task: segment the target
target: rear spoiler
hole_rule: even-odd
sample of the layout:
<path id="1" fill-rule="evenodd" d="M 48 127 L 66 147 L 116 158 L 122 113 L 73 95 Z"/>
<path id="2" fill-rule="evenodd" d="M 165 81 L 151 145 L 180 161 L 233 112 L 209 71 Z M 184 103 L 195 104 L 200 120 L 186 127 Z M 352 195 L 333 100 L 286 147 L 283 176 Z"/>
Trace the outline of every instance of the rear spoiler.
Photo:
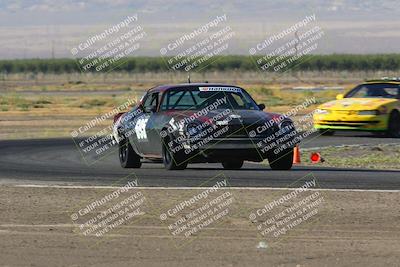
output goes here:
<path id="1" fill-rule="evenodd" d="M 124 114 L 125 114 L 125 112 L 121 112 L 119 113 L 114 116 L 113 122 L 116 123 L 117 120 Z"/>

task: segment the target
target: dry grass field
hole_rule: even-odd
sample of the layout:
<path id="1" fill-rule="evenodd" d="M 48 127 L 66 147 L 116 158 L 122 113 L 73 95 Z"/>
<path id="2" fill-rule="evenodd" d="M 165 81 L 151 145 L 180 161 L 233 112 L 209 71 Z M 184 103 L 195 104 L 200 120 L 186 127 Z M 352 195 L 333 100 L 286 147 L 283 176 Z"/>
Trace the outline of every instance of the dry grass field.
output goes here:
<path id="1" fill-rule="evenodd" d="M 89 120 L 106 113 L 130 99 L 139 99 L 147 89 L 160 84 L 182 83 L 187 81 L 187 73 L 173 72 L 166 73 L 149 73 L 69 74 L 56 75 L 52 74 L 20 74 L 0 75 L 0 139 L 38 138 L 59 137 L 70 137 L 71 130 L 82 125 Z M 275 73 L 267 74 L 259 72 L 231 72 L 191 73 L 192 82 L 206 81 L 239 85 L 246 89 L 259 103 L 265 103 L 268 111 L 277 112 L 284 112 L 303 102 L 308 98 L 315 97 L 317 104 L 334 99 L 335 95 L 366 79 L 394 75 L 394 73 L 386 72 L 321 72 Z M 344 88 L 343 90 L 291 90 L 296 87 L 313 88 L 329 87 Z M 104 123 L 101 127 L 111 124 L 111 120 Z"/>

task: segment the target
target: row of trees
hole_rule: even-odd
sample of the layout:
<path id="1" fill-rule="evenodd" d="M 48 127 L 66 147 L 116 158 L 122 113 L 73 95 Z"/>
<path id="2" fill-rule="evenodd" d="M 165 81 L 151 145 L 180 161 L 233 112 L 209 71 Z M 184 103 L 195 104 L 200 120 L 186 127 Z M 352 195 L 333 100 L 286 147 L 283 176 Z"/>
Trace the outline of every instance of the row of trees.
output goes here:
<path id="1" fill-rule="evenodd" d="M 391 70 L 393 71 L 400 70 L 400 54 L 359 55 L 331 54 L 333 55 L 311 55 L 300 58 L 291 69 L 295 70 L 310 71 L 319 71 L 328 70 L 339 71 L 343 70 L 347 71 L 356 70 L 360 70 L 364 71 L 371 70 Z M 0 73 L 22 73 L 26 72 L 39 73 L 72 73 L 81 71 L 76 59 L 21 59 L 19 60 L 0 60 Z M 257 70 L 257 66 L 256 62 L 259 57 L 241 56 L 222 56 L 208 61 L 201 70 L 204 71 L 220 71 L 235 70 L 248 71 Z M 133 57 L 121 59 L 120 64 L 112 71 L 141 72 L 160 72 L 169 70 L 167 63 L 168 58 L 154 57 Z M 90 71 L 96 71 L 94 67 Z"/>

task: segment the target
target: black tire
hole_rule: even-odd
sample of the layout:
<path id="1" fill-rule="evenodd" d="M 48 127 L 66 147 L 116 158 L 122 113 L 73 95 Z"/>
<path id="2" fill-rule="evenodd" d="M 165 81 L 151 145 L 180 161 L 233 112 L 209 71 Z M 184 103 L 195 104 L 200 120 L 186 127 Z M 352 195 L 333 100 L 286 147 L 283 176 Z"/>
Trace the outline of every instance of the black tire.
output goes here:
<path id="1" fill-rule="evenodd" d="M 388 124 L 387 135 L 389 137 L 395 138 L 399 138 L 400 136 L 400 115 L 399 111 L 395 110 L 390 115 Z"/>
<path id="2" fill-rule="evenodd" d="M 276 155 L 272 155 L 268 157 L 269 162 L 271 169 L 276 170 L 289 170 L 292 168 L 293 162 L 293 153 L 294 155 L 293 149 L 291 149 L 286 151 L 285 151 L 280 154 Z"/>
<path id="3" fill-rule="evenodd" d="M 124 140 L 121 140 L 120 144 L 119 142 L 119 158 L 121 167 L 126 168 L 140 168 L 141 166 L 141 157 L 135 152 L 127 139 Z"/>
<path id="4" fill-rule="evenodd" d="M 173 153 L 168 147 L 168 138 L 167 138 L 163 140 L 162 152 L 162 156 L 163 162 L 165 169 L 170 170 L 182 170 L 186 169 L 188 163 L 183 154 L 183 152 Z"/>
<path id="5" fill-rule="evenodd" d="M 387 135 L 387 133 L 385 132 L 371 132 L 371 133 L 374 137 L 379 138 L 386 137 Z"/>
<path id="6" fill-rule="evenodd" d="M 221 163 L 224 168 L 225 169 L 232 170 L 236 170 L 240 169 L 243 165 L 244 161 L 242 160 L 228 160 L 230 161 L 225 161 Z"/>
<path id="7" fill-rule="evenodd" d="M 330 136 L 334 135 L 335 131 L 331 130 L 324 129 L 320 129 L 319 131 L 318 129 L 319 134 L 325 136 Z"/>

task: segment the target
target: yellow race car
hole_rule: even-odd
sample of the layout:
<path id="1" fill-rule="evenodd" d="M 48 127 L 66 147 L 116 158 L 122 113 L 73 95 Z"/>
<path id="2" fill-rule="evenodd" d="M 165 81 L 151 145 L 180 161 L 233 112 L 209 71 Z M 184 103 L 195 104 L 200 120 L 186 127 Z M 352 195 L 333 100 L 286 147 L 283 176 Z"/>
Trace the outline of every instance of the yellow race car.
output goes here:
<path id="1" fill-rule="evenodd" d="M 337 100 L 331 101 L 321 105 L 316 109 L 313 116 L 314 122 L 314 126 L 322 135 L 332 135 L 335 130 L 365 131 L 379 133 L 384 133 L 388 136 L 393 137 L 400 137 L 400 79 L 389 79 L 386 78 L 379 80 L 368 81 L 357 86 L 344 95 L 341 94 L 337 96 Z"/>

